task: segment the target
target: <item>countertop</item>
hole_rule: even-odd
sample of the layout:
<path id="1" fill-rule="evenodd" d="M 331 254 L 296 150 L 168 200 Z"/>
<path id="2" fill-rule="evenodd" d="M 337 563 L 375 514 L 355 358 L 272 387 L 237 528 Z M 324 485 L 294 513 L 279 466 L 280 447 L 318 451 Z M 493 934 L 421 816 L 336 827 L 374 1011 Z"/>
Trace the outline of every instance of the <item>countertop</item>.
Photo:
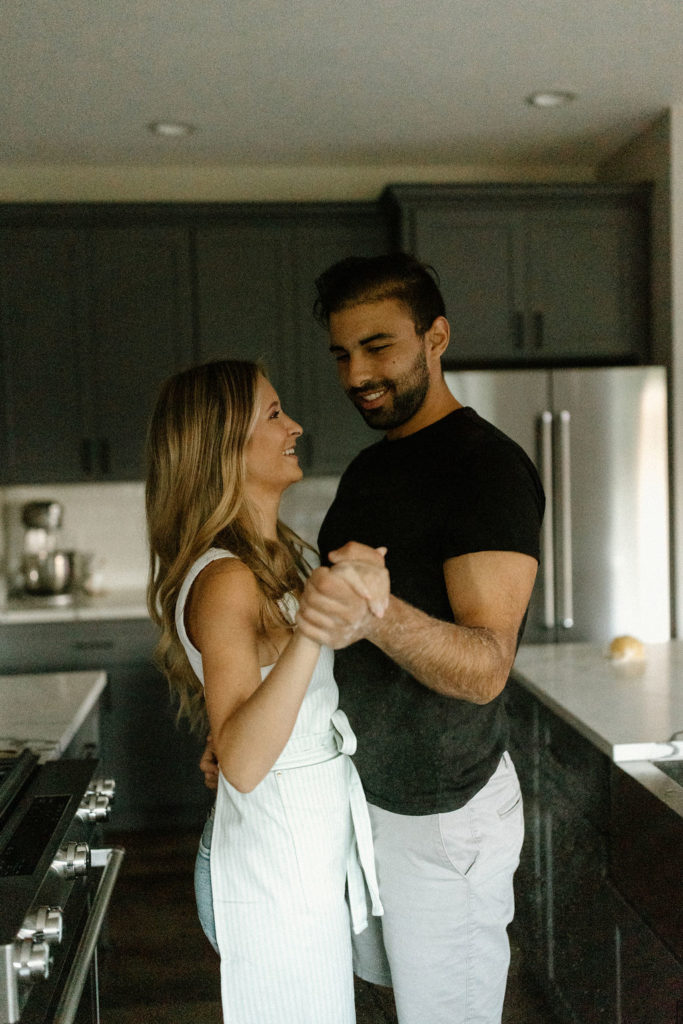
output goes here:
<path id="1" fill-rule="evenodd" d="M 654 766 L 651 761 L 683 760 L 683 640 L 646 645 L 643 661 L 618 662 L 605 657 L 605 647 L 594 644 L 521 645 L 511 675 L 550 709 L 579 732 L 630 775 L 683 816 L 683 788 Z"/>
<path id="2" fill-rule="evenodd" d="M 116 619 L 148 618 L 145 588 L 113 589 L 102 594 L 92 595 L 81 593 L 53 598 L 31 597 L 7 597 L 0 605 L 0 625 Z"/>
<path id="3" fill-rule="evenodd" d="M 69 672 L 7 675 L 0 676 L 0 749 L 10 749 L 12 745 L 29 746 L 44 760 L 56 759 L 62 755 L 90 712 L 96 704 L 106 685 L 107 677 L 104 671 Z"/>

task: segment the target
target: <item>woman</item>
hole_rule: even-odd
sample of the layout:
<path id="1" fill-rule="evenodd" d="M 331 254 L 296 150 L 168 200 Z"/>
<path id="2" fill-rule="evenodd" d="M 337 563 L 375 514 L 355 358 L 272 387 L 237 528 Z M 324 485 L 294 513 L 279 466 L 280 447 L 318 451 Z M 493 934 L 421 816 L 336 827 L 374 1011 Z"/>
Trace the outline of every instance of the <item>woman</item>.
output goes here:
<path id="1" fill-rule="evenodd" d="M 225 1024 L 351 1024 L 355 1021 L 349 919 L 344 889 L 348 889 L 353 930 L 366 927 L 366 883 L 375 915 L 380 913 L 368 816 L 360 782 L 348 754 L 355 750 L 355 738 L 338 703 L 338 692 L 332 673 L 332 653 L 295 630 L 294 615 L 308 572 L 303 542 L 277 519 L 282 492 L 302 476 L 294 448 L 303 430 L 282 411 L 276 392 L 254 363 L 225 360 L 198 366 L 170 378 L 162 387 L 149 429 L 146 504 L 151 559 L 149 611 L 162 630 L 156 654 L 184 713 L 194 725 L 208 724 L 220 769 L 210 861 L 215 925 L 221 960 L 222 999 Z M 338 568 L 377 615 L 383 613 L 389 591 L 386 569 L 347 564 Z"/>

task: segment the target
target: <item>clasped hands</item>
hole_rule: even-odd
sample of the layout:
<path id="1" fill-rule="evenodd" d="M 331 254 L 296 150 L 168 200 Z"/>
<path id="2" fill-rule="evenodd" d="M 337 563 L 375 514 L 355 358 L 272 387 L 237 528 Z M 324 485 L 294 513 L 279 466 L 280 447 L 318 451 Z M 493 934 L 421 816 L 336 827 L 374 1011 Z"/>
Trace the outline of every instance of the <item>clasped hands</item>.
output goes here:
<path id="1" fill-rule="evenodd" d="M 390 578 L 384 563 L 386 548 L 373 548 L 353 541 L 329 553 L 330 567 L 321 567 L 313 571 L 300 598 L 296 621 L 299 629 L 304 635 L 318 643 L 337 649 L 343 648 L 361 639 L 369 637 L 387 609 L 390 595 Z"/>

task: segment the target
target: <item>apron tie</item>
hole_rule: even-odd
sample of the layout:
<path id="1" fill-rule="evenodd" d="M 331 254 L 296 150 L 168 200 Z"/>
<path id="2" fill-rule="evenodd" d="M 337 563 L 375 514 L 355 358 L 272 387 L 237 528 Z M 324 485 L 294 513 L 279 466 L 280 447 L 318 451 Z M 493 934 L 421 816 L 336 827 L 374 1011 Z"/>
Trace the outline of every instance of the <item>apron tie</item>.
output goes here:
<path id="1" fill-rule="evenodd" d="M 373 917 L 383 915 L 383 908 L 380 899 L 376 872 L 371 824 L 365 795 L 357 769 L 349 756 L 347 762 L 350 807 L 355 837 L 347 858 L 347 878 L 349 902 L 352 926 L 355 934 L 362 932 L 368 925 L 367 913 L 366 888 L 370 896 Z M 336 709 L 331 718 L 337 740 L 337 745 L 340 753 L 350 755 L 356 752 L 357 740 L 346 715 L 341 709 Z"/>

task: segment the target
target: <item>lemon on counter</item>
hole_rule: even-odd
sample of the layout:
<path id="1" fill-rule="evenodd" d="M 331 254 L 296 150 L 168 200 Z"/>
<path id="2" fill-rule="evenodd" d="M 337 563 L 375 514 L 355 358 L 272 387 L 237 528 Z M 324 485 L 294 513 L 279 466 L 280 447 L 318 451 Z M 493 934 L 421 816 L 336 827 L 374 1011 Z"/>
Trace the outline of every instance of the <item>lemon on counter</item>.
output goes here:
<path id="1" fill-rule="evenodd" d="M 645 649 L 643 643 L 635 637 L 628 635 L 614 637 L 609 646 L 608 657 L 612 660 L 621 662 L 628 661 L 641 661 L 645 659 Z"/>

